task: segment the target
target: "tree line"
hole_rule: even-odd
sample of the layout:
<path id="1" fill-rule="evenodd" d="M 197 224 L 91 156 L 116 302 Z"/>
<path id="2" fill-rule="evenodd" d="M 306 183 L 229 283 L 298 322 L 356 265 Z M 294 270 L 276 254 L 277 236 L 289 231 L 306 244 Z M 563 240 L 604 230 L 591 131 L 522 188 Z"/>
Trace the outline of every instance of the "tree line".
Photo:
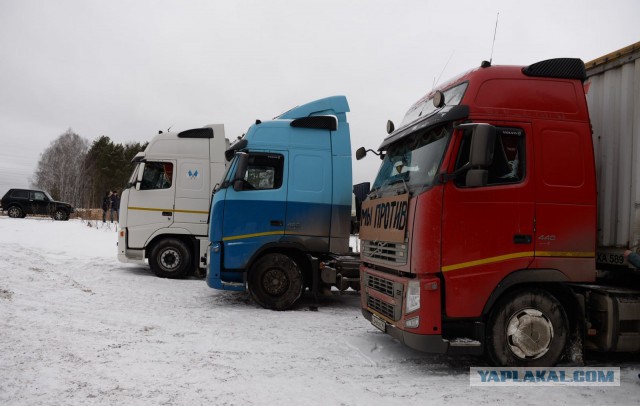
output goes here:
<path id="1" fill-rule="evenodd" d="M 131 143 L 121 144 L 115 143 L 107 136 L 102 136 L 91 143 L 70 129 L 55 139 L 41 155 L 31 182 L 33 186 L 49 192 L 54 199 L 71 203 L 74 207 L 87 208 L 96 208 L 101 206 L 101 201 L 107 191 L 114 190 L 121 191 L 128 181 L 134 167 L 131 161 L 136 154 L 144 149 L 148 143 Z"/>

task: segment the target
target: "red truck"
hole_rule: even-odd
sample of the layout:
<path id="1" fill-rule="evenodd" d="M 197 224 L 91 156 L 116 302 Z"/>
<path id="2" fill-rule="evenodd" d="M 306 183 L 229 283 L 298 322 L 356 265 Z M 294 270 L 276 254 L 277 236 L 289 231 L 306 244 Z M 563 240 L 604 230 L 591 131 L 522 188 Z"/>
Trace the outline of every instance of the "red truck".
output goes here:
<path id="1" fill-rule="evenodd" d="M 397 131 L 389 122 L 388 135 L 376 152 L 383 160 L 371 191 L 362 205 L 360 230 L 361 248 L 361 312 L 373 325 L 412 348 L 433 353 L 485 354 L 495 366 L 550 367 L 562 359 L 582 363 L 583 351 L 640 351 L 640 273 L 626 265 L 621 252 L 638 244 L 639 214 L 632 204 L 626 204 L 628 216 L 600 212 L 599 198 L 620 201 L 623 195 L 634 201 L 640 177 L 627 176 L 640 167 L 632 163 L 632 151 L 619 148 L 621 138 L 640 147 L 640 88 L 631 86 L 631 117 L 616 116 L 614 120 L 636 120 L 629 133 L 611 134 L 621 126 L 605 127 L 619 99 L 613 88 L 596 123 L 590 117 L 586 93 L 604 72 L 631 64 L 637 68 L 625 71 L 640 82 L 640 43 L 587 66 L 579 59 L 565 58 L 542 61 L 525 67 L 481 65 L 430 92 L 411 107 Z M 622 162 L 610 154 L 594 155 L 594 151 L 622 151 L 629 166 L 626 173 L 616 170 L 604 180 L 597 176 L 613 172 L 606 169 Z M 607 229 L 621 238 L 603 243 Z M 367 152 L 361 147 L 355 155 L 361 160 Z M 609 85 L 598 83 L 601 92 Z"/>

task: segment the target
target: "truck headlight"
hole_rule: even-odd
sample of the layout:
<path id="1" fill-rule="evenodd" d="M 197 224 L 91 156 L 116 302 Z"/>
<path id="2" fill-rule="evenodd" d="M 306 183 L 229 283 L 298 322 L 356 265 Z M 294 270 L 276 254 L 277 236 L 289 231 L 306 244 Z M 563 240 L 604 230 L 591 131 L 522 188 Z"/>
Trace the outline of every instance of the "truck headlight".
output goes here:
<path id="1" fill-rule="evenodd" d="M 406 294 L 406 300 L 405 313 L 407 314 L 415 311 L 420 308 L 420 281 L 410 281 L 408 284 Z"/>

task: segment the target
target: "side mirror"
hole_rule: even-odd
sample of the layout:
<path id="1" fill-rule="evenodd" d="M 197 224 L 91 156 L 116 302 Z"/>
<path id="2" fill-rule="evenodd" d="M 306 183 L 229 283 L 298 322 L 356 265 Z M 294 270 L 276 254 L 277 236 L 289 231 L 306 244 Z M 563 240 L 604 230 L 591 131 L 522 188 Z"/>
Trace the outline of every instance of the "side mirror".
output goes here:
<path id="1" fill-rule="evenodd" d="M 469 162 L 471 167 L 486 167 L 491 165 L 493 161 L 496 131 L 494 126 L 486 124 L 477 124 L 473 131 L 470 149 Z"/>
<path id="2" fill-rule="evenodd" d="M 443 175 L 439 181 L 443 183 L 454 178 L 462 172 L 467 171 L 465 184 L 469 187 L 476 187 L 485 186 L 488 182 L 488 170 L 485 169 L 490 166 L 493 161 L 496 132 L 495 127 L 491 125 L 482 123 L 468 123 L 453 126 L 457 129 L 472 129 L 471 143 L 469 154 L 469 162 L 460 167 L 452 173 Z"/>
<path id="3" fill-rule="evenodd" d="M 495 127 L 489 124 L 481 123 L 467 123 L 454 126 L 457 129 L 472 129 L 472 136 L 469 157 L 469 162 L 467 167 L 486 167 L 491 165 L 493 160 L 496 132 Z"/>
<path id="4" fill-rule="evenodd" d="M 249 155 L 246 153 L 240 152 L 242 153 L 238 153 L 238 163 L 236 167 L 236 170 L 233 183 L 233 188 L 235 191 L 239 191 L 243 190 L 244 176 L 246 172 L 248 165 L 248 161 Z"/>
<path id="5" fill-rule="evenodd" d="M 488 181 L 488 170 L 480 169 L 471 169 L 467 171 L 466 178 L 466 187 L 482 187 L 487 185 Z"/>
<path id="6" fill-rule="evenodd" d="M 367 152 L 371 152 L 376 155 L 380 157 L 380 159 L 384 159 L 385 155 L 384 153 L 375 151 L 370 149 L 365 149 L 364 147 L 360 147 L 356 152 L 356 158 L 357 160 L 361 160 L 363 158 L 367 155 Z"/>

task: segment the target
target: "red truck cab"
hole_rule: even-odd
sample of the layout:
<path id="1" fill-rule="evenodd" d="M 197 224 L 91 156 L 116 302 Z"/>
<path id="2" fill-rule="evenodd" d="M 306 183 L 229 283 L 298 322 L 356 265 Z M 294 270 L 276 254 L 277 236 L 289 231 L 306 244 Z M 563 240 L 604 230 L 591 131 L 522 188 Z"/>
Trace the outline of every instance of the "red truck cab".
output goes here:
<path id="1" fill-rule="evenodd" d="M 411 107 L 399 129 L 392 131 L 379 148 L 383 161 L 369 196 L 362 206 L 361 230 L 361 303 L 363 315 L 378 328 L 417 350 L 439 353 L 486 353 L 496 365 L 539 366 L 555 364 L 565 352 L 569 342 L 583 333 L 584 306 L 570 283 L 595 281 L 596 207 L 596 183 L 590 123 L 584 88 L 585 70 L 582 60 L 565 58 L 544 61 L 525 67 L 484 65 L 465 73 L 426 95 Z M 365 156 L 362 148 L 357 158 Z"/>

